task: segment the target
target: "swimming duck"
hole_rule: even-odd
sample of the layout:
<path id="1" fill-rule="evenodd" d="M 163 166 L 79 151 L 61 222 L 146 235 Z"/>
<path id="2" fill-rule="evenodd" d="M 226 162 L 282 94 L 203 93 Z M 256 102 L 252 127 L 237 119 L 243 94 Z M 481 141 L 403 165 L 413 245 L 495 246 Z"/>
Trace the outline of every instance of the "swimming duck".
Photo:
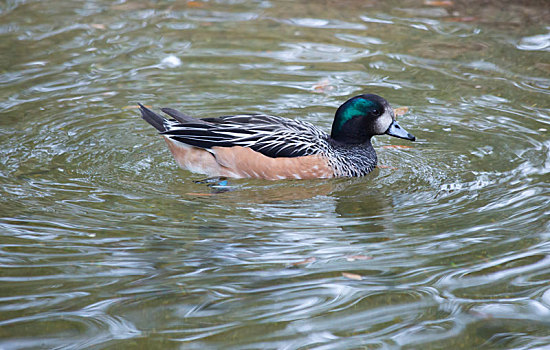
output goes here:
<path id="1" fill-rule="evenodd" d="M 372 136 L 385 134 L 413 141 L 415 137 L 403 129 L 396 121 L 392 107 L 384 98 L 373 94 L 363 94 L 349 99 L 337 109 L 330 135 L 307 122 L 262 114 L 245 114 L 197 119 L 170 108 L 160 109 L 174 119 L 166 119 L 140 104 L 141 117 L 158 130 L 165 140 L 178 165 L 184 169 L 214 177 L 277 179 L 305 179 L 362 176 L 372 171 L 377 163 L 377 157 L 371 142 Z"/>

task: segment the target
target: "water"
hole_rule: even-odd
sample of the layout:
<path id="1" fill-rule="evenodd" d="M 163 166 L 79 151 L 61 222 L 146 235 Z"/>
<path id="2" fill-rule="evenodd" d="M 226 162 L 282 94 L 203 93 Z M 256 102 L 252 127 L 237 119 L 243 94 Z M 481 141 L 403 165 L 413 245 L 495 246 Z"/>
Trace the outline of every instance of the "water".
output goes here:
<path id="1" fill-rule="evenodd" d="M 69 2 L 5 1 L 0 7 L 0 349 L 48 348 L 321 349 L 430 349 L 451 348 L 530 349 L 550 347 L 550 226 L 549 222 L 550 118 L 550 10 L 544 1 L 504 3 L 391 1 L 371 2 L 346 0 L 337 2 L 277 1 L 227 1 L 149 2 L 73 1 Z M 367 92 L 383 95 L 394 107 L 409 106 L 409 112 L 399 118 L 400 124 L 417 137 L 415 144 L 381 135 L 374 142 L 382 167 L 364 178 L 303 181 L 230 180 L 227 188 L 217 189 L 194 181 L 205 177 L 179 170 L 156 131 L 139 118 L 135 104 L 176 107 L 196 116 L 214 116 L 237 112 L 264 112 L 309 121 L 329 130 L 335 108 L 351 96 Z"/>

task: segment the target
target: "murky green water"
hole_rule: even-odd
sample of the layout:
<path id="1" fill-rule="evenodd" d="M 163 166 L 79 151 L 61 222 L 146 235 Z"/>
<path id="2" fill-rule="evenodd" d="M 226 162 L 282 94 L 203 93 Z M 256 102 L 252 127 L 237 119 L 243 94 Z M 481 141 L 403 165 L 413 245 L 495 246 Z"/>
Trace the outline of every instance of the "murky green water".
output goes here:
<path id="1" fill-rule="evenodd" d="M 550 9 L 547 2 L 491 3 L 396 1 L 15 1 L 0 2 L 0 349 L 144 348 L 225 349 L 529 349 L 550 347 L 550 98 Z M 307 181 L 232 180 L 226 192 L 192 182 L 204 177 L 179 170 L 155 131 L 137 116 L 136 103 L 179 108 L 195 116 L 214 116 L 236 112 L 263 112 L 306 120 L 329 129 L 335 108 L 352 95 L 369 92 L 383 95 L 394 107 L 408 106 L 411 110 L 398 120 L 419 142 L 411 143 L 383 136 L 374 140 L 382 167 L 365 178 Z"/>

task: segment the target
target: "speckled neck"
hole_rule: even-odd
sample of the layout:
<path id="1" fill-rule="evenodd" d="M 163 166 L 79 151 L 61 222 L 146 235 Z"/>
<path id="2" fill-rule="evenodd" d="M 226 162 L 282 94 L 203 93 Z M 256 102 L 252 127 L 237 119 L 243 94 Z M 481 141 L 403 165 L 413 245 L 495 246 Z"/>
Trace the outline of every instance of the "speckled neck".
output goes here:
<path id="1" fill-rule="evenodd" d="M 377 161 L 377 156 L 370 139 L 368 139 L 365 143 L 359 144 L 345 144 L 332 140 L 331 143 L 333 149 L 331 157 L 332 161 L 331 166 L 333 167 L 336 176 L 350 177 L 355 176 L 363 176 L 371 172 L 376 167 Z"/>

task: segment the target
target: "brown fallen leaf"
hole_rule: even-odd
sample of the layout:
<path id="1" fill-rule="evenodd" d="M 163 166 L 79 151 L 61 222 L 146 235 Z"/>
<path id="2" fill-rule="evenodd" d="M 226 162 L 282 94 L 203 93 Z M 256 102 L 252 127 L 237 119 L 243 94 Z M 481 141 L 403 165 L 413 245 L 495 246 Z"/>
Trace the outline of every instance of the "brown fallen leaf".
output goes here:
<path id="1" fill-rule="evenodd" d="M 349 279 L 358 280 L 362 280 L 362 276 L 357 274 L 344 272 L 343 271 L 342 276 Z"/>
<path id="2" fill-rule="evenodd" d="M 311 257 L 304 260 L 292 263 L 291 265 L 296 266 L 312 263 L 316 261 L 316 259 L 315 257 Z"/>
<path id="3" fill-rule="evenodd" d="M 402 107 L 394 108 L 394 114 L 396 117 L 397 120 L 397 116 L 401 116 L 408 112 L 409 110 L 409 108 L 405 106 Z"/>
<path id="4" fill-rule="evenodd" d="M 409 149 L 413 148 L 412 146 L 400 145 L 384 145 L 386 146 L 382 146 L 382 148 L 387 149 Z"/>
<path id="5" fill-rule="evenodd" d="M 96 29 L 105 30 L 106 28 L 105 24 L 95 23 L 90 24 L 91 27 Z"/>
<path id="6" fill-rule="evenodd" d="M 313 87 L 312 88 L 314 92 L 322 93 L 323 92 L 330 91 L 334 89 L 334 86 L 331 85 L 329 80 L 328 79 L 324 79 L 313 85 Z"/>
<path id="7" fill-rule="evenodd" d="M 378 168 L 385 169 L 398 170 L 398 168 L 385 165 L 377 165 Z"/>
<path id="8" fill-rule="evenodd" d="M 453 1 L 445 0 L 426 0 L 425 2 L 424 0 L 424 5 L 433 6 L 452 6 L 454 5 Z"/>
<path id="9" fill-rule="evenodd" d="M 205 4 L 201 2 L 195 1 L 187 1 L 187 6 L 194 8 L 201 8 L 205 7 Z"/>
<path id="10" fill-rule="evenodd" d="M 141 108 L 137 105 L 128 105 L 121 108 L 124 110 L 129 109 L 137 109 Z M 147 108 L 152 108 L 152 106 L 148 105 L 143 105 Z"/>
<path id="11" fill-rule="evenodd" d="M 346 257 L 347 261 L 364 260 L 369 260 L 373 258 L 371 256 L 361 255 L 351 255 Z"/>

